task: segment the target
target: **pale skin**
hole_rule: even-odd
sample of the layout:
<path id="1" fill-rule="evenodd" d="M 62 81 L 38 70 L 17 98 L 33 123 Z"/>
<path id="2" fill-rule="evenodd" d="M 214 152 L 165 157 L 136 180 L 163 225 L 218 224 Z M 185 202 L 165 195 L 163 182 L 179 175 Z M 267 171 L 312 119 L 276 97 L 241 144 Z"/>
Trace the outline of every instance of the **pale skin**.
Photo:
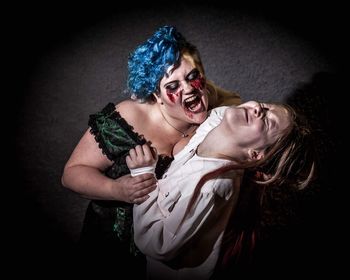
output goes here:
<path id="1" fill-rule="evenodd" d="M 267 147 L 275 143 L 278 137 L 282 135 L 284 130 L 287 128 L 291 121 L 289 112 L 286 108 L 280 105 L 265 103 L 259 103 L 254 101 L 250 101 L 235 107 L 231 107 L 226 110 L 222 122 L 210 132 L 198 148 L 198 153 L 203 156 L 229 159 L 237 163 L 242 162 L 258 160 L 264 157 Z M 218 139 L 220 139 L 220 145 L 216 145 Z"/>
<path id="2" fill-rule="evenodd" d="M 197 152 L 198 156 L 228 159 L 235 163 L 239 164 L 250 161 L 256 161 L 262 158 L 266 152 L 266 148 L 275 143 L 278 137 L 281 136 L 290 123 L 290 116 L 286 108 L 278 105 L 265 103 L 259 103 L 254 101 L 250 101 L 235 107 L 230 107 L 226 110 L 222 121 L 217 127 L 210 131 L 203 141 L 198 147 Z M 136 168 L 148 166 L 154 163 L 157 159 L 149 146 L 145 145 L 134 147 L 136 148 L 131 150 L 127 159 L 128 168 Z M 217 144 L 219 138 L 220 140 L 220 145 Z"/>
<path id="3" fill-rule="evenodd" d="M 182 134 L 177 130 L 183 131 L 190 135 L 194 132 L 198 124 L 202 123 L 207 115 L 208 101 L 206 89 L 192 83 L 201 77 L 192 59 L 188 56 L 184 56 L 179 67 L 175 69 L 169 68 L 166 75 L 161 79 L 159 93 L 154 93 L 157 102 L 151 103 L 139 103 L 130 99 L 117 104 L 116 109 L 125 120 L 133 127 L 135 132 L 145 137 L 160 154 L 171 156 L 175 155 L 188 141 L 190 137 L 182 138 Z M 62 178 L 62 185 L 90 199 L 115 200 L 136 203 L 141 203 L 148 198 L 148 193 L 156 188 L 156 180 L 152 174 L 145 174 L 133 177 L 128 174 L 114 180 L 104 175 L 103 171 L 113 164 L 102 152 L 94 138 L 88 129 L 78 143 L 65 166 Z"/>

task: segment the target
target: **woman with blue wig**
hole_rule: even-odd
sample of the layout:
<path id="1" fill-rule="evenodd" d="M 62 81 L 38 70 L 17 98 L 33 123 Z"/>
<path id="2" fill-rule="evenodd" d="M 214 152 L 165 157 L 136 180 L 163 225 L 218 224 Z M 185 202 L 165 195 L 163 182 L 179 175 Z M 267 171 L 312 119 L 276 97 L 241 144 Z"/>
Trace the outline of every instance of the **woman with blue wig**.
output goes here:
<path id="1" fill-rule="evenodd" d="M 150 38 L 136 48 L 128 59 L 128 76 L 127 85 L 131 98 L 116 105 L 110 103 L 98 113 L 90 115 L 89 128 L 82 137 L 65 166 L 61 184 L 91 200 L 86 213 L 80 242 L 84 253 L 91 252 L 85 255 L 97 265 L 101 264 L 114 270 L 134 267 L 128 275 L 143 276 L 145 271 L 145 258 L 134 244 L 132 212 L 133 205 L 142 203 L 149 197 L 149 193 L 156 188 L 156 180 L 153 175 L 148 173 L 133 178 L 130 174 L 125 159 L 131 148 L 148 143 L 157 149 L 159 159 L 155 168 L 156 177 L 160 178 L 174 157 L 188 141 L 199 125 L 205 121 L 208 109 L 222 105 L 236 105 L 240 103 L 239 95 L 219 89 L 206 79 L 204 69 L 197 48 L 190 43 L 173 26 L 162 26 Z"/>

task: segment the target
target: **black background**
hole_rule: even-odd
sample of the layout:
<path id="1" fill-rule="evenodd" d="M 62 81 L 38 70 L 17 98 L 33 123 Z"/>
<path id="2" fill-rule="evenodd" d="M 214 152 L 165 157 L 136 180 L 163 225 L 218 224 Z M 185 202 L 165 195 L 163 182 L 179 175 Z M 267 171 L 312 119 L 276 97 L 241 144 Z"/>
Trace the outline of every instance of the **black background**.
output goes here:
<path id="1" fill-rule="evenodd" d="M 62 267 L 75 267 L 74 245 L 76 241 L 69 232 L 69 227 L 58 227 L 54 216 L 42 209 L 40 202 L 47 194 L 42 189 L 51 187 L 45 178 L 37 178 L 38 174 L 33 173 L 28 166 L 28 157 L 34 155 L 32 148 L 30 155 L 26 154 L 29 146 L 36 145 L 37 156 L 50 158 L 43 147 L 47 144 L 44 139 L 41 143 L 33 143 L 30 139 L 36 142 L 36 137 L 22 137 L 27 133 L 31 117 L 28 113 L 28 108 L 32 109 L 36 96 L 33 90 L 34 71 L 39 61 L 54 49 L 62 48 L 87 29 L 99 23 L 117 17 L 121 17 L 121 22 L 128 20 L 126 15 L 135 13 L 141 16 L 144 9 L 153 9 L 155 19 L 159 13 L 175 14 L 178 9 L 206 10 L 209 14 L 212 8 L 221 9 L 226 12 L 232 10 L 264 18 L 281 26 L 299 38 L 306 41 L 321 53 L 332 66 L 335 77 L 333 85 L 326 87 L 330 92 L 323 91 L 328 107 L 328 114 L 333 117 L 331 122 L 334 146 L 342 144 L 341 124 L 345 117 L 342 100 L 345 96 L 342 84 L 346 82 L 345 67 L 347 59 L 347 39 L 345 8 L 332 3 L 299 4 L 295 2 L 275 4 L 270 6 L 260 5 L 217 4 L 193 3 L 154 3 L 150 6 L 145 4 L 140 5 L 130 4 L 123 8 L 100 3 L 76 5 L 61 2 L 53 4 L 29 4 L 6 8 L 5 33 L 6 39 L 2 43 L 5 47 L 4 60 L 6 61 L 5 78 L 6 89 L 3 94 L 3 120 L 4 126 L 3 137 L 6 141 L 5 150 L 11 156 L 7 162 L 6 176 L 10 178 L 9 183 L 2 182 L 12 191 L 4 199 L 6 221 L 8 225 L 3 229 L 10 249 L 7 255 L 12 265 L 23 265 L 31 271 L 40 275 L 41 267 L 44 264 L 61 271 Z M 306 269 L 308 273 L 326 272 L 337 273 L 341 265 L 338 254 L 345 245 L 345 225 L 343 204 L 344 192 L 341 179 L 343 175 L 337 154 L 327 159 L 330 170 L 325 185 L 332 190 L 327 192 L 313 204 L 317 208 L 309 210 L 302 228 L 298 228 L 296 236 L 292 237 L 291 233 L 283 236 L 266 250 L 281 255 L 281 259 L 271 258 L 276 264 L 265 262 L 266 268 L 277 271 L 279 266 L 290 268 L 294 273 Z M 54 208 L 66 208 L 75 206 L 63 203 L 62 205 L 53 205 Z M 58 174 L 62 170 L 64 161 L 57 161 Z M 63 201 L 62 197 L 68 195 L 65 190 L 58 194 L 58 200 Z M 75 140 L 69 143 L 63 142 L 70 149 L 75 145 Z M 282 252 L 281 243 L 287 251 Z M 306 240 L 301 239 L 302 235 L 306 236 Z M 4 113 L 5 107 L 10 113 Z M 35 155 L 32 163 L 36 164 Z M 64 219 L 71 219 L 68 214 Z M 69 201 L 77 202 L 76 198 Z M 34 135 L 36 131 L 29 130 Z M 69 132 L 65 137 L 70 138 Z M 95 105 L 94 110 L 100 108 Z M 60 139 L 56 144 L 60 145 Z M 41 104 L 38 108 L 46 105 Z M 62 215 L 70 212 L 66 211 Z"/>

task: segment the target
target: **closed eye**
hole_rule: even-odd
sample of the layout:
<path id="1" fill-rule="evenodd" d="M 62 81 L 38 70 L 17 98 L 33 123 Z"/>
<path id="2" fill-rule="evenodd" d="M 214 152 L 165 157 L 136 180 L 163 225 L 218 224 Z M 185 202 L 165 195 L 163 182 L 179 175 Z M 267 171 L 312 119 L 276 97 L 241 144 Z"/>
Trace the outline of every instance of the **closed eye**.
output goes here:
<path id="1" fill-rule="evenodd" d="M 269 129 L 269 122 L 270 124 L 269 119 L 267 116 L 269 109 L 267 108 L 262 107 L 264 108 L 262 108 L 263 110 L 264 118 L 263 116 L 264 122 L 266 129 Z"/>
<path id="2" fill-rule="evenodd" d="M 200 73 L 198 69 L 194 69 L 187 75 L 186 79 L 187 81 L 191 81 L 197 79 L 200 75 Z"/>
<path id="3" fill-rule="evenodd" d="M 180 85 L 180 81 L 179 80 L 175 80 L 170 82 L 165 85 L 165 88 L 168 93 L 174 93 L 179 89 Z M 200 73 L 198 69 L 194 68 L 191 72 L 188 73 L 185 79 L 188 82 L 198 79 L 200 77 Z"/>
<path id="4" fill-rule="evenodd" d="M 173 81 L 175 82 L 169 83 L 167 86 L 166 84 L 165 90 L 166 88 L 167 92 L 172 93 L 176 92 L 178 90 L 180 83 L 177 81 Z"/>

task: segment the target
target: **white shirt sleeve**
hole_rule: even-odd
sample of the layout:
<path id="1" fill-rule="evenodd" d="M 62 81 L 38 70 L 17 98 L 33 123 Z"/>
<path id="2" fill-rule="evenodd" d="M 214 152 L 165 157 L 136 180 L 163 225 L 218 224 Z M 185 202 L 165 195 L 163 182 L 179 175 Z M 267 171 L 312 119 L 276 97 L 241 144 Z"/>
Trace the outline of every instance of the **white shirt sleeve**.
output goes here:
<path id="1" fill-rule="evenodd" d="M 179 227 L 184 215 L 192 195 L 182 197 L 179 190 L 173 190 L 170 195 L 166 200 L 168 202 L 158 201 L 159 187 L 151 193 L 149 198 L 142 204 L 134 206 L 134 240 L 139 249 L 145 254 L 155 259 L 162 260 L 169 260 L 175 257 L 182 246 L 193 237 L 210 215 L 213 214 L 220 216 L 220 211 L 226 208 L 227 204 L 232 202 L 232 180 L 213 179 L 207 182 L 202 188 L 196 203 L 192 206 L 192 210 L 187 215 L 180 228 Z M 217 196 L 221 197 L 220 203 L 215 203 Z M 219 184 L 221 191 L 217 192 L 216 188 Z"/>

